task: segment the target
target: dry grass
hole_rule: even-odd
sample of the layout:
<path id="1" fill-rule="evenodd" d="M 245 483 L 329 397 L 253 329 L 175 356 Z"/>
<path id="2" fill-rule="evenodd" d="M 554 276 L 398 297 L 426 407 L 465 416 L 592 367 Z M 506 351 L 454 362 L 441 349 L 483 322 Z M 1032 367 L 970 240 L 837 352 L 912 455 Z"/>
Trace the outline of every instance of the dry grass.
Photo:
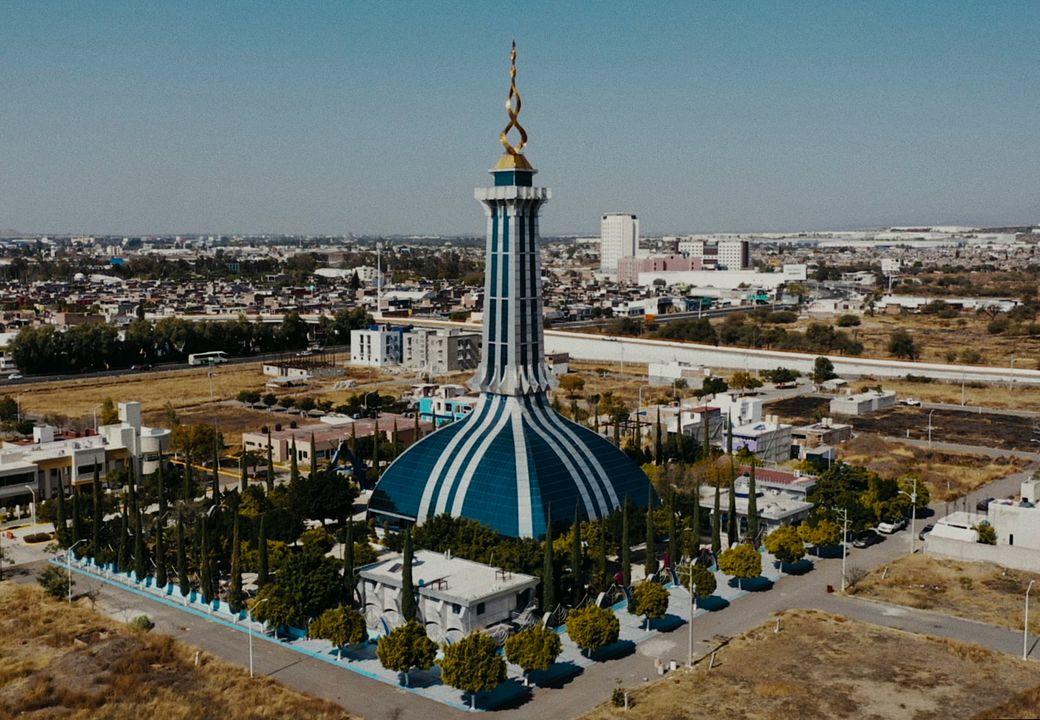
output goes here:
<path id="1" fill-rule="evenodd" d="M 1040 575 L 1001 567 L 993 564 L 970 562 L 925 555 L 900 558 L 886 567 L 876 569 L 855 585 L 856 594 L 914 608 L 923 609 L 1019 630 L 1023 627 L 1023 598 L 1030 579 L 1040 581 Z M 1034 633 L 1040 631 L 1040 618 L 1032 617 L 1029 625 Z"/>
<path id="2" fill-rule="evenodd" d="M 38 588 L 7 584 L 0 587 L 0 603 L 4 608 L 0 631 L 0 717 L 89 719 L 158 718 L 169 720 L 272 718 L 348 718 L 341 708 L 322 700 L 308 697 L 267 678 L 251 679 L 243 669 L 204 656 L 198 668 L 193 663 L 194 650 L 166 636 L 136 633 L 83 607 L 68 607 L 45 597 Z"/>
<path id="3" fill-rule="evenodd" d="M 1019 471 L 1028 464 L 1024 459 L 1010 456 L 996 458 L 980 455 L 937 451 L 881 439 L 874 435 L 863 433 L 841 446 L 841 459 L 849 464 L 865 466 L 885 478 L 896 478 L 908 473 L 916 474 L 919 479 L 927 485 L 933 499 L 950 500 L 961 497 L 976 488 Z"/>
<path id="4" fill-rule="evenodd" d="M 980 647 L 901 632 L 810 610 L 796 610 L 783 613 L 783 631 L 776 635 L 772 621 L 740 637 L 719 652 L 716 667 L 709 671 L 704 661 L 692 672 L 680 671 L 632 692 L 629 712 L 604 704 L 585 717 L 592 719 L 625 718 L 661 720 L 698 719 L 705 717 L 740 718 L 823 717 L 946 719 L 954 708 L 959 716 L 985 711 L 1015 693 L 1037 685 L 1036 672 L 1026 663 Z M 1033 704 L 1032 711 L 1036 717 L 1040 706 Z"/>
<path id="5" fill-rule="evenodd" d="M 861 378 L 853 386 L 882 384 L 886 389 L 896 390 L 898 397 L 915 397 L 926 402 L 959 405 L 963 404 L 968 407 L 976 407 L 980 404 L 987 408 L 998 408 L 1036 412 L 1040 412 L 1040 386 L 1014 386 L 990 384 L 980 387 L 965 386 L 963 390 L 959 383 L 941 382 L 925 383 L 909 382 L 904 380 Z"/>
<path id="6" fill-rule="evenodd" d="M 168 401 L 177 409 L 195 406 L 210 402 L 210 381 L 207 367 L 197 367 L 163 372 L 138 373 L 27 384 L 18 386 L 23 411 L 37 415 L 61 415 L 71 418 L 91 418 L 94 409 L 107 397 L 117 401 L 140 400 L 144 411 L 160 411 Z M 260 363 L 243 363 L 214 368 L 212 381 L 213 395 L 216 400 L 232 399 L 242 390 L 262 391 L 266 378 L 262 375 Z"/>

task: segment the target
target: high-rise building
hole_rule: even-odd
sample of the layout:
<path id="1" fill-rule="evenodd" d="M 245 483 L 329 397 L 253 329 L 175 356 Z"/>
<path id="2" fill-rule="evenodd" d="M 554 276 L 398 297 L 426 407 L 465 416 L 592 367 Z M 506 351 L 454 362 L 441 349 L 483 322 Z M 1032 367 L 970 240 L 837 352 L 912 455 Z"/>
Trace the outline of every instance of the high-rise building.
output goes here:
<path id="1" fill-rule="evenodd" d="M 625 257 L 635 257 L 638 251 L 639 243 L 639 222 L 636 215 L 628 213 L 608 213 L 601 217 L 600 269 L 602 273 L 613 275 L 617 273 L 619 260 Z"/>
<path id="2" fill-rule="evenodd" d="M 646 507 L 650 490 L 647 476 L 629 457 L 598 434 L 561 416 L 551 408 L 548 392 L 556 383 L 544 360 L 541 274 L 538 227 L 539 210 L 550 199 L 550 190 L 532 185 L 535 170 L 522 153 L 528 136 L 520 124 L 514 46 L 509 97 L 509 123 L 499 137 L 506 151 L 492 171 L 494 186 L 474 191 L 487 216 L 485 295 L 482 360 L 470 385 L 481 392 L 472 412 L 413 445 L 389 466 L 375 488 L 369 504 L 370 512 L 385 522 L 421 524 L 440 513 L 476 520 L 505 535 L 541 538 L 548 533 L 551 516 L 565 525 L 576 513 L 583 519 L 603 519 L 628 501 Z M 514 128 L 521 137 L 516 147 L 507 138 Z"/>

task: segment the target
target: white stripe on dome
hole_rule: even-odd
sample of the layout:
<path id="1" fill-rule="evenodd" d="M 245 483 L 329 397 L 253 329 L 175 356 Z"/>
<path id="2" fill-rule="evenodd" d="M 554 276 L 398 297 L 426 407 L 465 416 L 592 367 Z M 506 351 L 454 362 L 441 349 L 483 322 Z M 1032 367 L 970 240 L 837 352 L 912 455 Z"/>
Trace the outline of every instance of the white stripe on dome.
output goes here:
<path id="1" fill-rule="evenodd" d="M 605 490 L 610 497 L 611 505 L 607 510 L 606 515 L 614 508 L 619 507 L 619 502 L 613 487 L 602 465 L 586 443 L 582 442 L 568 425 L 566 420 L 550 408 L 546 408 L 546 414 L 550 417 L 550 421 L 564 433 L 587 459 L 599 478 L 601 487 Z"/>
<path id="2" fill-rule="evenodd" d="M 467 425 L 480 421 L 482 414 L 486 413 L 490 405 L 487 396 L 481 395 L 474 411 L 462 421 L 466 425 L 459 428 L 453 437 L 442 450 L 434 467 L 426 481 L 416 518 L 418 522 L 429 516 L 429 511 L 438 480 L 446 464 L 453 455 L 455 447 L 462 442 L 466 435 Z"/>
<path id="3" fill-rule="evenodd" d="M 546 431 L 540 427 L 537 421 L 537 414 L 531 406 L 525 414 L 529 426 L 557 456 L 567 469 L 569 474 L 581 496 L 585 507 L 587 516 L 591 518 L 598 517 L 595 512 L 595 506 L 590 496 L 588 488 L 582 476 L 571 461 L 571 456 L 560 448 L 552 439 Z"/>
<path id="4" fill-rule="evenodd" d="M 472 458 L 468 463 L 456 490 L 452 504 L 451 515 L 458 517 L 462 516 L 465 499 L 474 474 L 479 467 L 492 443 L 496 440 L 506 424 L 510 421 L 512 416 L 508 406 L 511 399 L 507 398 L 498 411 L 500 414 L 493 428 L 483 439 Z"/>
<path id="5" fill-rule="evenodd" d="M 530 469 L 528 463 L 526 438 L 523 428 L 523 408 L 516 399 L 511 399 L 510 404 L 510 409 L 516 461 L 517 500 L 518 514 L 518 534 L 522 537 L 534 537 Z"/>
<path id="6" fill-rule="evenodd" d="M 447 511 L 447 506 L 451 491 L 458 481 L 458 475 L 467 456 L 477 442 L 485 439 L 486 429 L 496 421 L 501 410 L 501 396 L 487 395 L 489 411 L 482 420 L 479 426 L 474 427 L 469 433 L 461 448 L 456 451 L 437 493 L 435 514 L 440 514 Z"/>

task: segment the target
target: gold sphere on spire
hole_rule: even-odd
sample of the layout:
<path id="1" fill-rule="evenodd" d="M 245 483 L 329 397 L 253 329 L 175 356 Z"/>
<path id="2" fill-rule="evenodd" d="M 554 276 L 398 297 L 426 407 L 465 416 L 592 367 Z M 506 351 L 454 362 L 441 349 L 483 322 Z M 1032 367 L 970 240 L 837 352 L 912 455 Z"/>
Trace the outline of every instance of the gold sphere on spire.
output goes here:
<path id="1" fill-rule="evenodd" d="M 511 48 L 510 87 L 505 106 L 510 120 L 500 134 L 499 139 L 506 151 L 497 164 L 495 169 L 533 169 L 522 153 L 528 141 L 528 136 L 526 131 L 520 123 L 518 118 L 522 105 L 521 97 L 516 84 L 516 61 L 517 53 L 515 39 Z M 520 142 L 515 147 L 510 141 L 508 137 L 509 132 L 514 129 L 520 134 Z"/>

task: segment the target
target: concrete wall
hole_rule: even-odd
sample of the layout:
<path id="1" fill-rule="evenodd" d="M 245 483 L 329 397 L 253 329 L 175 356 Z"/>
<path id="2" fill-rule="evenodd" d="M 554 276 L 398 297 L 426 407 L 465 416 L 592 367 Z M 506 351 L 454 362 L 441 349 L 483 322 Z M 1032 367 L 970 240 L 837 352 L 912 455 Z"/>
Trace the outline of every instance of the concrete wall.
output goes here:
<path id="1" fill-rule="evenodd" d="M 925 542 L 925 552 L 962 560 L 993 563 L 1010 568 L 1033 572 L 1040 572 L 1040 551 L 1015 546 L 999 545 L 989 545 L 973 542 L 966 542 L 944 538 L 934 538 L 928 535 Z"/>
<path id="2" fill-rule="evenodd" d="M 677 361 L 714 368 L 747 369 L 753 371 L 771 369 L 781 366 L 807 374 L 812 372 L 816 354 L 796 353 L 694 344 L 656 340 L 589 335 L 559 330 L 545 330 L 546 352 L 569 352 L 574 359 L 642 363 L 668 363 Z M 924 363 L 833 355 L 829 356 L 838 375 L 846 376 L 902 377 L 909 373 L 955 382 L 970 381 L 1040 385 L 1040 370 Z"/>

